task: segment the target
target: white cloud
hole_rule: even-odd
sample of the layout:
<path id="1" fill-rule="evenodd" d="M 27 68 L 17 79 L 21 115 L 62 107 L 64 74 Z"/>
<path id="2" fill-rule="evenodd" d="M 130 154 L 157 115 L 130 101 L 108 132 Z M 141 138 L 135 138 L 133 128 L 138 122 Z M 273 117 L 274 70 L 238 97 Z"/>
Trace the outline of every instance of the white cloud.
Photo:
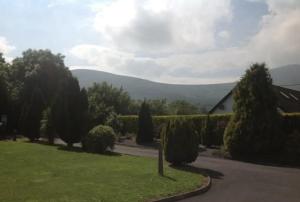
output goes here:
<path id="1" fill-rule="evenodd" d="M 64 5 L 74 3 L 79 1 L 77 0 L 49 0 L 49 2 L 47 6 L 49 8 L 51 8 L 59 6 L 63 6 Z"/>
<path id="2" fill-rule="evenodd" d="M 182 0 L 147 0 L 143 1 L 131 0 L 116 0 L 111 3 L 91 6 L 96 13 L 94 27 L 99 33 L 107 38 L 108 46 L 104 47 L 96 45 L 80 45 L 73 48 L 71 53 L 81 59 L 87 60 L 89 65 L 97 65 L 102 70 L 116 73 L 136 76 L 158 81 L 176 83 L 208 83 L 232 81 L 239 78 L 240 74 L 253 62 L 266 62 L 270 68 L 288 64 L 300 63 L 299 53 L 300 49 L 300 1 L 294 0 L 266 0 L 270 12 L 264 16 L 260 23 L 260 30 L 241 46 L 220 48 L 216 46 L 216 39 L 229 39 L 231 34 L 226 29 L 216 33 L 216 25 L 224 20 L 229 22 L 232 16 L 230 0 L 206 0 L 202 1 Z"/>
<path id="3" fill-rule="evenodd" d="M 144 52 L 152 52 L 157 51 L 162 52 L 187 51 L 212 48 L 215 46 L 214 32 L 216 24 L 222 21 L 228 21 L 232 18 L 230 0 L 204 0 L 200 1 L 196 0 L 147 0 L 143 1 L 133 0 L 117 0 L 104 4 L 95 4 L 92 6 L 96 12 L 94 24 L 95 29 L 110 40 L 118 48 L 126 51 L 135 52 L 141 51 Z"/>
<path id="4" fill-rule="evenodd" d="M 230 34 L 229 31 L 225 30 L 222 30 L 222 31 L 218 33 L 218 36 L 221 38 L 226 40 L 230 38 Z"/>
<path id="5" fill-rule="evenodd" d="M 9 44 L 9 43 L 5 37 L 0 36 L 0 52 L 3 53 L 4 57 L 6 60 L 6 61 L 10 62 L 12 59 L 12 57 L 9 57 L 8 54 L 15 49 L 15 47 Z"/>

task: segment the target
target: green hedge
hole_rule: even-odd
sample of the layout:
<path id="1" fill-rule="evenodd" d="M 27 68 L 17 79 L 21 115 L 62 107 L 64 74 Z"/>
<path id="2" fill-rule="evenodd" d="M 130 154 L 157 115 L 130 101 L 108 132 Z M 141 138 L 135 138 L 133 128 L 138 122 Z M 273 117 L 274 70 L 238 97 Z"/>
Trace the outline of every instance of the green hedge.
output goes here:
<path id="1" fill-rule="evenodd" d="M 223 134 L 227 124 L 230 118 L 230 113 L 225 115 L 211 115 L 209 119 L 209 125 L 208 122 L 207 115 L 183 115 L 161 116 L 153 116 L 153 121 L 155 134 L 155 137 L 159 137 L 159 133 L 162 126 L 166 124 L 171 120 L 180 119 L 184 119 L 190 121 L 194 124 L 196 132 L 198 133 L 199 141 L 202 144 L 209 145 L 221 145 L 223 142 Z M 120 120 L 122 121 L 123 125 L 123 134 L 128 133 L 136 134 L 138 129 L 138 116 L 120 116 Z M 206 127 L 209 126 L 209 128 Z"/>
<path id="2" fill-rule="evenodd" d="M 183 115 L 161 116 L 153 116 L 153 122 L 154 126 L 155 136 L 158 137 L 161 127 L 166 124 L 171 120 L 178 119 L 186 119 L 192 121 L 195 126 L 195 129 L 198 134 L 199 140 L 200 143 L 208 146 L 215 145 L 223 145 L 223 134 L 229 120 L 232 114 L 221 114 L 219 115 L 210 115 L 209 118 L 205 115 Z M 300 131 L 300 113 L 291 113 L 283 115 L 283 127 L 284 131 L 287 135 L 293 133 L 293 131 Z M 136 134 L 138 125 L 138 116 L 120 116 L 120 119 L 123 123 L 123 133 L 131 133 Z"/>

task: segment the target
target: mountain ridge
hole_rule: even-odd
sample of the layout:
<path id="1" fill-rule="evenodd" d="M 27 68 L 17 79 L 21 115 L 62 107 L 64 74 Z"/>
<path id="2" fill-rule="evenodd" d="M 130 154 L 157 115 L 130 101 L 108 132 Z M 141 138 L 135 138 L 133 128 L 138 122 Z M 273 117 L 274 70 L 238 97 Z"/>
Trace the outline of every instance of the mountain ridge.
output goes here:
<path id="1" fill-rule="evenodd" d="M 209 109 L 214 106 L 217 102 L 233 88 L 236 82 L 229 83 L 207 84 L 173 84 L 161 83 L 135 77 L 119 75 L 96 70 L 82 69 L 71 70 L 73 75 L 78 78 L 81 87 L 88 87 L 92 86 L 94 82 L 106 82 L 116 87 L 123 87 L 124 90 L 128 92 L 133 99 L 161 99 L 165 98 L 169 101 L 179 100 L 185 100 L 199 106 Z M 300 84 L 300 65 L 286 65 L 286 66 L 275 68 L 270 70 L 271 75 L 275 85 L 282 85 L 282 86 L 290 84 Z M 298 86 L 291 86 L 287 87 L 296 90 L 300 90 L 300 85 Z"/>

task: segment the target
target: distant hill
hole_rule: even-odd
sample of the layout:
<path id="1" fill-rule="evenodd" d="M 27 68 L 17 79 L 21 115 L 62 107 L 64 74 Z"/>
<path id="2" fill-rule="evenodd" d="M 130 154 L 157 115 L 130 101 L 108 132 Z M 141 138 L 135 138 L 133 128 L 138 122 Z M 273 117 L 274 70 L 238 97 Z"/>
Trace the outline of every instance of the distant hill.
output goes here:
<path id="1" fill-rule="evenodd" d="M 209 109 L 215 105 L 218 101 L 234 87 L 235 83 L 212 84 L 202 85 L 190 85 L 168 84 L 160 83 L 128 76 L 122 76 L 100 71 L 92 70 L 78 69 L 76 70 L 72 70 L 73 75 L 77 77 L 82 87 L 89 87 L 95 82 L 103 82 L 105 81 L 117 87 L 123 87 L 130 95 L 133 99 L 142 99 L 146 98 L 151 99 L 158 99 L 165 98 L 170 101 L 179 99 L 188 101 L 199 106 L 203 106 Z M 291 84 L 300 83 L 300 65 L 291 65 L 283 67 L 270 70 L 275 84 Z M 300 86 L 291 86 L 293 89 L 300 90 Z"/>
<path id="2" fill-rule="evenodd" d="M 289 88 L 300 91 L 300 65 L 295 65 L 289 65 L 277 68 L 271 70 L 271 74 L 273 79 L 274 84 L 288 88 Z"/>

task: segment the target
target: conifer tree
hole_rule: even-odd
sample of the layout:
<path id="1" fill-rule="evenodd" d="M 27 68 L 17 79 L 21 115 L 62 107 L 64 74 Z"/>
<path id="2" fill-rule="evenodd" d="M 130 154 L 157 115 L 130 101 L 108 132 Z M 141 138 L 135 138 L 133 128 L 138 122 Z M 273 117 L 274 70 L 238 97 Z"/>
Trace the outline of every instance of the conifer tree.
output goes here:
<path id="1" fill-rule="evenodd" d="M 149 143 L 153 142 L 153 126 L 152 117 L 150 112 L 150 108 L 148 104 L 144 101 L 141 106 L 139 114 L 138 125 L 138 133 L 136 139 L 136 141 L 138 144 Z"/>
<path id="2" fill-rule="evenodd" d="M 276 96 L 273 90 L 272 80 L 268 70 L 264 64 L 253 64 L 246 72 L 246 73 L 237 85 L 233 92 L 234 105 L 233 110 L 234 113 L 225 131 L 224 138 L 225 149 L 229 151 L 232 156 L 245 156 L 250 155 L 265 154 L 279 149 L 282 141 L 280 129 L 280 115 L 277 109 L 277 101 Z"/>

